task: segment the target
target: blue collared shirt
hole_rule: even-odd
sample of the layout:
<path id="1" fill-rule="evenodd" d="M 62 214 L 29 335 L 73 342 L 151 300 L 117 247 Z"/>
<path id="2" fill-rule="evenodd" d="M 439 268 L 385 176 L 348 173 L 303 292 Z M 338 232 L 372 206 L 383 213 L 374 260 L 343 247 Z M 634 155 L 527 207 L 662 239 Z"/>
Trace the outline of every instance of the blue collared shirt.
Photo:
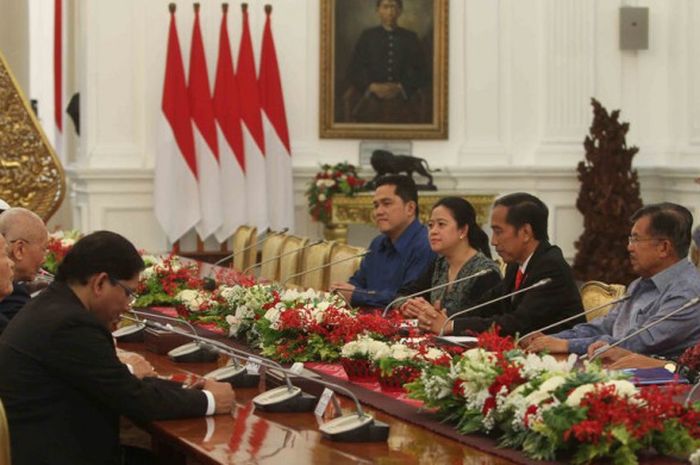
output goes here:
<path id="1" fill-rule="evenodd" d="M 579 324 L 573 328 L 553 335 L 569 341 L 569 352 L 583 354 L 591 343 L 600 340 L 613 343 L 643 326 L 670 313 L 685 304 L 688 300 L 700 295 L 700 273 L 691 263 L 684 259 L 649 278 L 639 278 L 631 283 L 627 291 L 631 298 L 619 303 L 605 316 L 588 323 Z M 700 339 L 700 308 L 695 305 L 620 344 L 620 347 L 642 354 L 677 357 L 687 348 L 696 344 Z"/>
<path id="2" fill-rule="evenodd" d="M 348 281 L 355 286 L 351 301 L 352 306 L 383 307 L 393 300 L 397 292 L 402 286 L 415 280 L 425 271 L 435 258 L 435 253 L 430 249 L 427 230 L 416 218 L 406 229 L 394 243 L 387 236 L 382 234 L 374 238 L 369 247 L 370 253 L 364 257 L 360 267 L 357 271 Z"/>

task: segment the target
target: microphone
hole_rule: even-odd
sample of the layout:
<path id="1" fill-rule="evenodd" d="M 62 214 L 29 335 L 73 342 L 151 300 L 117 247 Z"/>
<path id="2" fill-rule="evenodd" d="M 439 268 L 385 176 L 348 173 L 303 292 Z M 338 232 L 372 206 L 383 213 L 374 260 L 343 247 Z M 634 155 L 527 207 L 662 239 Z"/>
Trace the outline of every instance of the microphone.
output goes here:
<path id="1" fill-rule="evenodd" d="M 551 324 L 534 330 L 527 333 L 523 336 L 518 338 L 518 342 L 525 340 L 534 334 L 539 332 L 543 332 L 567 322 L 571 321 L 582 316 L 592 313 L 603 308 L 607 306 L 614 305 L 623 301 L 627 300 L 632 296 L 626 295 L 614 300 L 600 305 L 588 310 L 578 313 L 574 315 Z"/>
<path id="2" fill-rule="evenodd" d="M 340 296 L 343 301 L 345 302 L 348 307 L 352 307 L 350 302 L 346 299 L 342 292 L 343 290 L 344 289 L 337 288 L 330 292 L 339 296 Z M 351 293 L 356 293 L 364 295 L 374 295 L 378 292 L 374 290 L 367 290 L 355 289 Z"/>
<path id="3" fill-rule="evenodd" d="M 283 374 L 286 382 L 286 386 L 277 387 L 256 396 L 253 400 L 256 409 L 269 412 L 299 412 L 312 410 L 316 401 L 315 397 L 302 392 L 300 388 L 292 385 L 290 376 L 294 376 L 342 391 L 356 404 L 356 415 L 352 414 L 339 417 L 321 425 L 320 429 L 323 435 L 331 440 L 346 442 L 374 442 L 387 440 L 389 431 L 389 425 L 376 420 L 371 416 L 364 412 L 358 398 L 348 389 L 340 385 L 283 368 L 280 364 L 272 360 L 261 357 L 255 362 L 269 369 L 277 370 Z M 252 355 L 242 350 L 226 345 L 221 342 L 183 331 L 177 328 L 148 319 L 141 320 L 124 315 L 124 318 L 192 338 L 209 349 L 221 353 L 240 359 Z"/>
<path id="4" fill-rule="evenodd" d="M 213 266 L 217 266 L 226 261 L 233 258 L 238 255 L 252 248 L 257 246 L 265 241 L 269 236 L 276 235 L 280 235 L 284 234 L 289 231 L 290 227 L 285 227 L 285 228 L 277 232 L 267 230 L 263 235 L 262 233 L 262 238 L 258 240 L 252 244 L 245 247 L 239 250 L 235 251 L 219 260 L 214 263 Z"/>
<path id="5" fill-rule="evenodd" d="M 283 282 L 283 287 L 289 281 L 295 278 L 311 272 L 320 270 L 330 266 L 367 255 L 372 251 L 368 250 L 358 254 L 343 258 L 321 265 L 311 268 L 302 271 L 291 275 Z"/>
<path id="6" fill-rule="evenodd" d="M 528 291 L 532 289 L 546 285 L 552 282 L 552 278 L 544 278 L 529 286 L 498 297 L 488 301 L 457 312 L 448 317 L 442 326 L 439 335 L 440 336 L 444 336 L 444 331 L 448 323 L 457 317 L 463 315 L 505 299 Z"/>
<path id="7" fill-rule="evenodd" d="M 650 322 L 638 329 L 616 341 L 614 343 L 603 346 L 594 351 L 594 352 L 590 358 L 590 362 L 594 360 L 602 354 L 626 341 L 640 333 L 649 329 L 682 311 L 697 304 L 700 300 L 700 296 L 695 297 L 695 298 L 688 300 L 685 304 L 670 312 L 660 318 Z M 586 360 L 588 354 L 584 354 L 578 360 Z"/>
<path id="8" fill-rule="evenodd" d="M 385 317 L 389 309 L 395 304 L 403 300 L 407 300 L 414 297 L 446 287 L 459 282 L 470 280 L 495 271 L 495 269 L 484 269 L 468 276 L 457 279 L 438 285 L 431 287 L 427 289 L 404 296 L 400 296 L 391 301 L 384 309 L 382 313 L 382 317 Z"/>
<path id="9" fill-rule="evenodd" d="M 217 354 L 198 344 L 192 343 L 188 343 L 174 348 L 168 352 L 168 356 L 174 361 L 179 363 L 182 362 L 186 363 L 191 362 L 208 362 L 216 360 Z M 176 318 L 160 314 L 153 314 L 131 309 L 132 313 L 145 317 L 159 318 L 183 324 L 187 326 L 193 335 L 198 336 L 198 333 L 193 325 L 186 320 L 180 318 Z M 171 330 L 169 332 L 175 332 Z"/>

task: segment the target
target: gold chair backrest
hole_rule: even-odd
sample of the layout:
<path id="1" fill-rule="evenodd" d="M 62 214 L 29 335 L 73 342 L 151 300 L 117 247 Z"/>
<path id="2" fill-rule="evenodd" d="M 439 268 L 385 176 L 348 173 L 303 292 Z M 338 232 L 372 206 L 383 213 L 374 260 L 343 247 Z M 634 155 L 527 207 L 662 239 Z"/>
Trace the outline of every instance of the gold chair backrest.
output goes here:
<path id="1" fill-rule="evenodd" d="M 609 284 L 598 281 L 588 281 L 581 286 L 580 291 L 584 310 L 592 309 L 623 296 L 626 290 L 626 286 L 619 284 Z M 596 311 L 586 315 L 587 321 L 591 321 L 606 315 L 613 306 L 607 306 Z"/>
<path id="2" fill-rule="evenodd" d="M 699 271 L 700 269 L 700 250 L 696 245 L 694 239 L 691 243 L 689 253 L 689 258 L 691 262 L 691 264 L 692 262 Z"/>
<path id="3" fill-rule="evenodd" d="M 328 277 L 329 275 L 329 269 L 327 266 L 320 269 L 316 269 L 323 266 L 328 264 L 330 259 L 330 254 L 335 244 L 327 241 L 309 248 L 304 251 L 301 268 L 300 272 L 314 269 L 316 271 L 310 271 L 302 275 L 299 280 L 300 287 L 305 289 L 312 288 L 319 291 L 326 291 L 329 287 Z"/>
<path id="4" fill-rule="evenodd" d="M 285 284 L 286 279 L 299 272 L 301 267 L 301 261 L 303 252 L 318 247 L 318 245 L 306 250 L 296 250 L 305 247 L 308 243 L 310 239 L 291 235 L 286 238 L 283 244 L 280 253 L 285 255 L 280 258 L 280 268 L 279 279 L 280 283 L 284 284 L 290 287 L 294 287 L 299 285 L 301 277 L 294 278 Z"/>
<path id="5" fill-rule="evenodd" d="M 253 226 L 241 225 L 243 226 L 239 226 L 232 237 L 231 249 L 233 253 L 251 247 L 244 252 L 236 254 L 233 258 L 232 263 L 232 267 L 237 270 L 241 271 L 254 264 L 257 256 L 257 247 L 252 245 L 255 244 L 257 233 L 257 228 Z"/>
<path id="6" fill-rule="evenodd" d="M 271 234 L 273 235 L 268 235 L 262 246 L 261 261 L 259 276 L 262 279 L 272 281 L 279 281 L 280 258 L 273 259 L 281 254 L 281 250 L 287 236 L 282 234 Z"/>
<path id="7" fill-rule="evenodd" d="M 359 267 L 363 257 L 356 258 L 343 261 L 330 266 L 328 271 L 329 273 L 329 283 L 347 282 Z M 336 243 L 331 250 L 329 262 L 334 262 L 357 255 L 367 250 L 361 247 L 351 246 L 346 244 Z"/>
<path id="8" fill-rule="evenodd" d="M 0 197 L 13 207 L 24 207 L 38 214 L 44 221 L 48 220 L 59 207 L 65 195 L 66 188 L 64 171 L 54 151 L 50 145 L 26 99 L 14 78 L 4 57 L 0 52 L 0 129 Z"/>
<path id="9" fill-rule="evenodd" d="M 6 415 L 4 407 L 0 399 L 0 465 L 11 465 L 10 442 L 10 437 L 8 421 Z"/>

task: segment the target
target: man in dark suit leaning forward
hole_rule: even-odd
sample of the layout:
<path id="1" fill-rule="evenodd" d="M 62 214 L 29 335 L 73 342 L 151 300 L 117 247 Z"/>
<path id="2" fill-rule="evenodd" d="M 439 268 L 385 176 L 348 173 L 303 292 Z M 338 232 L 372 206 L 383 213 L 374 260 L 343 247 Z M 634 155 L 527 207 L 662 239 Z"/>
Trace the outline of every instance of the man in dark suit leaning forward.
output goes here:
<path id="1" fill-rule="evenodd" d="M 485 302 L 531 285 L 545 278 L 552 278 L 550 283 L 474 311 L 447 323 L 444 334 L 478 333 L 486 330 L 497 324 L 502 334 L 513 335 L 517 333 L 521 335 L 538 328 L 584 311 L 570 265 L 565 260 L 559 247 L 549 244 L 547 231 L 548 209 L 540 199 L 528 193 L 513 193 L 499 198 L 495 201 L 491 216 L 492 239 L 491 243 L 508 266 L 501 282 L 482 296 L 481 301 Z M 419 316 L 419 323 L 426 329 L 439 333 L 446 321 L 446 315 L 435 312 L 427 312 Z M 569 327 L 584 320 L 582 318 L 569 323 Z M 562 325 L 557 330 L 568 326 Z"/>
<path id="2" fill-rule="evenodd" d="M 59 464 L 122 464 L 122 449 L 119 443 L 119 415 L 138 421 L 187 417 L 230 412 L 234 396 L 230 385 L 206 380 L 202 390 L 183 388 L 177 384 L 155 378 L 137 379 L 117 357 L 109 327 L 129 306 L 144 263 L 133 245 L 119 234 L 101 231 L 89 235 L 78 241 L 60 266 L 55 281 L 12 320 L 0 338 L 0 396 L 6 408 L 10 429 L 12 458 L 15 465 Z"/>

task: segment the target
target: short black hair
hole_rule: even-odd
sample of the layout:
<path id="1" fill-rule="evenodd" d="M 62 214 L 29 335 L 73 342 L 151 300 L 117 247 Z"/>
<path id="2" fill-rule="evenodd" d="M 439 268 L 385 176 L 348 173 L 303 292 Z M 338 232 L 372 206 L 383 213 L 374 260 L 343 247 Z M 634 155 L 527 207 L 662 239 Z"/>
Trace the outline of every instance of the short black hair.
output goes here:
<path id="1" fill-rule="evenodd" d="M 104 272 L 108 274 L 111 279 L 120 280 L 127 280 L 131 279 L 144 269 L 145 265 L 140 255 L 132 243 L 119 234 L 108 231 L 97 231 L 79 239 L 67 254 L 59 266 L 56 277 L 56 281 L 67 282 L 78 282 L 86 285 L 91 276 Z"/>
<path id="2" fill-rule="evenodd" d="M 541 200 L 529 193 L 518 192 L 518 193 L 509 194 L 499 198 L 495 201 L 494 206 L 503 206 L 507 208 L 506 222 L 518 229 L 522 227 L 526 224 L 530 224 L 535 240 L 544 241 L 548 240 L 548 208 Z"/>
<path id="3" fill-rule="evenodd" d="M 395 194 L 401 198 L 406 203 L 412 200 L 415 204 L 415 215 L 417 219 L 419 215 L 418 195 L 415 183 L 411 177 L 404 175 L 386 175 L 379 178 L 375 183 L 376 188 L 386 185 L 391 185 L 395 186 Z"/>
<path id="4" fill-rule="evenodd" d="M 641 218 L 646 216 L 650 217 L 649 234 L 655 237 L 662 237 L 669 240 L 678 258 L 682 258 L 687 256 L 691 240 L 693 217 L 691 212 L 686 208 L 680 205 L 669 202 L 661 202 L 663 203 L 651 204 L 643 207 L 638 210 L 632 215 L 631 219 L 634 223 Z"/>

